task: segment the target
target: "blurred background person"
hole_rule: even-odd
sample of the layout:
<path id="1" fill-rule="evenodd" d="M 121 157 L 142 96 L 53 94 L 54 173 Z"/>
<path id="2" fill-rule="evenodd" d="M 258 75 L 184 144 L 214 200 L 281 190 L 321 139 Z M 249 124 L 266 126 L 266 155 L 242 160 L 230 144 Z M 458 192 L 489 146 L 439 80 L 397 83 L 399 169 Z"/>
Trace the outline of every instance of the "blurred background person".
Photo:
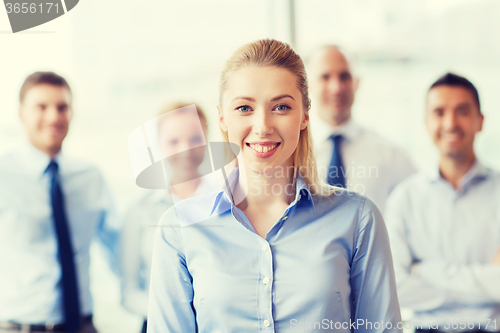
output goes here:
<path id="1" fill-rule="evenodd" d="M 63 142 L 68 132 L 73 113 L 71 89 L 64 78 L 52 72 L 36 72 L 26 78 L 20 92 L 19 115 L 26 131 L 28 142 L 25 146 L 0 158 L 0 263 L 2 273 L 0 277 L 0 332 L 40 332 L 51 330 L 55 332 L 84 333 L 96 332 L 92 322 L 92 300 L 89 285 L 89 246 L 96 235 L 108 250 L 110 260 L 115 246 L 119 227 L 114 211 L 111 195 L 99 170 L 84 162 L 71 158 L 61 152 Z"/>
<path id="2" fill-rule="evenodd" d="M 371 131 L 359 125 L 352 119 L 351 110 L 360 79 L 355 74 L 351 60 L 341 48 L 329 44 L 320 48 L 311 55 L 309 61 L 309 72 L 310 88 L 313 99 L 313 107 L 319 120 L 313 123 L 315 144 L 317 148 L 318 167 L 321 177 L 331 185 L 343 187 L 352 191 L 356 191 L 371 198 L 383 211 L 387 197 L 396 184 L 414 172 L 415 170 L 406 153 L 392 143 Z"/>
<path id="3" fill-rule="evenodd" d="M 178 201 L 214 190 L 213 184 L 208 181 L 200 172 L 200 166 L 205 158 L 205 148 L 208 127 L 206 115 L 200 107 L 196 106 L 196 114 L 186 107 L 194 103 L 175 102 L 167 105 L 162 110 L 158 119 L 158 143 L 160 151 L 167 157 L 169 172 L 169 190 L 150 190 L 130 207 L 126 216 L 120 247 L 121 251 L 122 289 L 123 287 L 122 303 L 126 309 L 143 317 L 144 321 L 141 332 L 146 332 L 149 282 L 154 236 L 157 224 L 164 213 Z"/>
<path id="4" fill-rule="evenodd" d="M 432 329 L 447 332 L 500 332 L 500 194 L 500 174 L 482 164 L 474 149 L 475 136 L 482 130 L 484 117 L 481 111 L 478 92 L 472 83 L 463 77 L 448 73 L 437 80 L 428 90 L 425 120 L 427 130 L 439 152 L 439 164 L 433 168 L 412 176 L 398 185 L 389 198 L 386 213 L 386 221 L 389 232 L 401 307 L 410 307 L 415 313 L 412 321 L 422 323 L 419 332 L 428 332 Z"/>

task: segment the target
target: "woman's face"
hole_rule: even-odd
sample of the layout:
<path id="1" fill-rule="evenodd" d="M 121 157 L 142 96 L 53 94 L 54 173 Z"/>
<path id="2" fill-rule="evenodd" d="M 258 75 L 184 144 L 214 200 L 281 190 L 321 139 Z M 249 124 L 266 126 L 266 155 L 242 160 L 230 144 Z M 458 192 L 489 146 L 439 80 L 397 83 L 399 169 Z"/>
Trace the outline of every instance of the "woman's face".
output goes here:
<path id="1" fill-rule="evenodd" d="M 229 141 L 239 146 L 246 167 L 253 172 L 262 173 L 274 173 L 278 171 L 278 167 L 287 167 L 293 165 L 293 154 L 297 147 L 301 130 L 305 129 L 308 123 L 308 116 L 304 111 L 301 93 L 297 87 L 297 79 L 290 71 L 281 68 L 252 66 L 240 69 L 231 74 L 228 79 L 226 88 L 222 97 L 222 107 L 219 105 L 219 119 L 222 130 L 228 134 Z"/>
<path id="2" fill-rule="evenodd" d="M 168 117 L 162 120 L 159 126 L 159 142 L 160 148 L 163 154 L 168 157 L 168 161 L 174 172 L 178 171 L 187 172 L 196 172 L 198 168 L 203 161 L 204 157 L 204 151 L 206 143 L 203 131 L 200 126 L 200 121 L 196 114 L 187 112 L 181 113 L 173 110 L 178 114 L 166 114 Z"/>

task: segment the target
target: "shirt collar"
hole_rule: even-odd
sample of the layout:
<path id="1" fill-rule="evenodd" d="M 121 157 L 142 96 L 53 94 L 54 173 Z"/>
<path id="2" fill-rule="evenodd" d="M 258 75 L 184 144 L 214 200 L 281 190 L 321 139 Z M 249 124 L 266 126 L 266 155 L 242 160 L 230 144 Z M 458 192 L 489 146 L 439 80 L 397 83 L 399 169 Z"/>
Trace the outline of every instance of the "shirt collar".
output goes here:
<path id="1" fill-rule="evenodd" d="M 49 156 L 41 151 L 30 144 L 26 144 L 22 149 L 22 157 L 24 166 L 28 174 L 33 177 L 39 179 L 43 176 L 46 169 L 51 160 Z M 61 151 L 53 158 L 59 165 L 59 171 L 61 168 L 60 162 L 62 158 L 61 155 Z"/>
<path id="2" fill-rule="evenodd" d="M 476 158 L 471 167 L 463 177 L 460 181 L 461 187 L 465 186 L 467 184 L 474 179 L 483 179 L 487 177 L 489 173 L 489 169 Z M 428 179 L 432 182 L 436 182 L 440 180 L 444 180 L 442 177 L 438 166 L 428 170 L 426 173 Z"/>
<path id="3" fill-rule="evenodd" d="M 230 193 L 234 193 L 234 190 L 238 182 L 239 178 L 239 167 L 235 167 L 229 174 L 227 178 L 227 182 L 222 185 L 216 195 L 215 199 L 213 203 L 211 212 L 209 216 L 219 215 L 231 209 L 233 204 L 232 199 Z M 315 208 L 313 200 L 312 195 L 309 190 L 307 184 L 302 177 L 298 176 L 296 184 L 295 200 L 290 204 L 290 208 L 300 201 L 305 199 L 311 205 L 313 209 L 313 214 Z M 227 190 L 229 185 L 230 192 Z"/>
<path id="4" fill-rule="evenodd" d="M 349 141 L 353 141 L 360 135 L 362 130 L 360 126 L 350 117 L 347 121 L 340 125 L 334 127 L 327 123 L 323 121 L 317 121 L 314 125 L 318 131 L 318 136 L 319 142 L 323 142 L 329 140 L 331 135 L 342 135 L 345 140 Z"/>
<path id="5" fill-rule="evenodd" d="M 481 163 L 476 159 L 473 164 L 469 171 L 464 176 L 461 181 L 463 186 L 464 185 L 470 182 L 471 180 L 476 179 L 483 179 L 487 177 L 489 173 L 489 169 L 484 165 Z"/>
<path id="6" fill-rule="evenodd" d="M 159 189 L 157 190 L 152 190 L 151 197 L 152 202 L 159 203 L 171 203 L 173 200 L 170 191 L 163 189 Z"/>

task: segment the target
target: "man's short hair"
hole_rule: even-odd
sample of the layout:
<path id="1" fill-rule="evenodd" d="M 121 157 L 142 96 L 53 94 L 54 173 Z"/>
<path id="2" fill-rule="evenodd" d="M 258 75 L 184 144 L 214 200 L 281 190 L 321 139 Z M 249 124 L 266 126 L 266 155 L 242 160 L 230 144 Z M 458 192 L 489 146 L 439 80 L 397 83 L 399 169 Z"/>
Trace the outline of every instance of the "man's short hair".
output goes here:
<path id="1" fill-rule="evenodd" d="M 447 73 L 442 76 L 432 84 L 428 91 L 436 87 L 440 86 L 444 86 L 461 87 L 467 89 L 472 95 L 480 113 L 481 111 L 478 91 L 472 83 L 467 79 L 461 76 L 451 73 Z"/>
<path id="2" fill-rule="evenodd" d="M 35 72 L 27 77 L 24 82 L 21 88 L 19 98 L 21 103 L 22 102 L 28 90 L 38 85 L 46 84 L 56 86 L 67 88 L 71 92 L 70 86 L 67 82 L 62 76 L 58 75 L 53 72 Z"/>

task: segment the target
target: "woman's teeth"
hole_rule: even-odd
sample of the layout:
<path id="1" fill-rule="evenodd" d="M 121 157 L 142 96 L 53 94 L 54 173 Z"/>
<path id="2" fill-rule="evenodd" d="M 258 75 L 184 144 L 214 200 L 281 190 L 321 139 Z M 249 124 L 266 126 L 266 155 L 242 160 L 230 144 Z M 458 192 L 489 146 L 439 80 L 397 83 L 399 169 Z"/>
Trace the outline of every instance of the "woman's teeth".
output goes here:
<path id="1" fill-rule="evenodd" d="M 277 143 L 276 145 L 268 145 L 264 146 L 257 144 L 250 144 L 250 147 L 255 150 L 261 153 L 265 153 L 277 147 Z"/>

